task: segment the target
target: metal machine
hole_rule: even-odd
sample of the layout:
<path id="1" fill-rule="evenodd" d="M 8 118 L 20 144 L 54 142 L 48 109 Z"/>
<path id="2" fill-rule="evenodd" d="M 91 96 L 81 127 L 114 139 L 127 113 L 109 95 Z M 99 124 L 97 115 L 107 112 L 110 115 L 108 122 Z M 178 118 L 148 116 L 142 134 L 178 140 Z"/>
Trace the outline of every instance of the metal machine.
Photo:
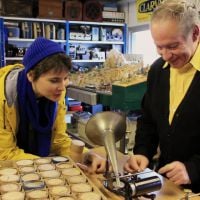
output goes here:
<path id="1" fill-rule="evenodd" d="M 156 194 L 147 194 L 155 191 L 160 189 L 162 185 L 161 181 L 158 175 L 154 172 L 148 169 L 141 173 L 133 174 L 126 174 L 121 175 L 119 172 L 117 158 L 116 147 L 115 143 L 121 139 L 126 132 L 126 118 L 123 114 L 116 112 L 108 111 L 98 113 L 89 119 L 86 125 L 86 134 L 89 139 L 95 144 L 105 147 L 107 155 L 107 167 L 103 184 L 106 188 L 115 193 L 123 196 L 127 200 L 137 199 L 139 195 L 140 196 L 144 196 L 147 198 L 154 199 Z M 109 172 L 109 161 L 112 166 L 113 172 Z"/>

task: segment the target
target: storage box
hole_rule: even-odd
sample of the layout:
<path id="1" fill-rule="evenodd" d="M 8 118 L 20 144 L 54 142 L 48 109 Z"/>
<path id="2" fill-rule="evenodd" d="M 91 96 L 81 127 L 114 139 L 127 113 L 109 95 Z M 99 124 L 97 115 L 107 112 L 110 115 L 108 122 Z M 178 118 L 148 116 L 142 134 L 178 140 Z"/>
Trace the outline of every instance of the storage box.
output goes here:
<path id="1" fill-rule="evenodd" d="M 2 6 L 2 15 L 6 16 L 10 16 L 25 17 L 33 17 L 33 2 L 32 0 L 26 1 L 28 0 L 2 0 L 1 3 L 2 3 L 1 8 Z"/>
<path id="2" fill-rule="evenodd" d="M 82 19 L 82 3 L 80 1 L 76 0 L 67 0 L 65 3 L 65 12 L 64 10 L 65 15 L 64 16 L 66 20 L 77 21 L 81 21 Z"/>
<path id="3" fill-rule="evenodd" d="M 101 3 L 99 2 L 101 1 L 87 0 L 85 2 L 84 0 L 83 11 L 83 21 L 94 21 L 101 22 L 102 20 L 102 13 L 103 7 Z"/>
<path id="4" fill-rule="evenodd" d="M 39 17 L 44 18 L 62 19 L 63 19 L 63 1 L 61 0 L 56 0 L 52 1 L 46 0 L 39 0 Z"/>

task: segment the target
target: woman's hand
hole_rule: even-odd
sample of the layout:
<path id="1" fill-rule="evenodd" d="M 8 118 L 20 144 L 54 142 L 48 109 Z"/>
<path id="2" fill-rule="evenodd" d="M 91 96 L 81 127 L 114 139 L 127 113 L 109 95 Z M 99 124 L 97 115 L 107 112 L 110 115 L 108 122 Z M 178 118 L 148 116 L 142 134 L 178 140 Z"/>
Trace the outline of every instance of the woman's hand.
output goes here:
<path id="1" fill-rule="evenodd" d="M 106 166 L 106 159 L 97 154 L 93 152 L 89 152 L 85 154 L 83 158 L 83 163 L 78 163 L 78 166 L 85 171 L 87 171 L 89 173 L 101 173 L 105 172 Z"/>
<path id="2" fill-rule="evenodd" d="M 149 162 L 149 160 L 147 159 L 148 158 L 142 155 L 132 155 L 132 157 L 131 155 L 125 164 L 124 167 L 125 172 L 126 171 L 132 173 L 137 171 L 138 172 L 142 171 L 148 166 Z"/>

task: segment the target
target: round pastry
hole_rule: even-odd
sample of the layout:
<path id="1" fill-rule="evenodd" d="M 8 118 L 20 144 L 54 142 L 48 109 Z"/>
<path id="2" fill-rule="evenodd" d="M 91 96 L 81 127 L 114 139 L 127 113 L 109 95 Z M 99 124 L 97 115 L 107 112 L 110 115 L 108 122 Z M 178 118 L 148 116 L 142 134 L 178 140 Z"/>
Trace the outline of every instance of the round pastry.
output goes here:
<path id="1" fill-rule="evenodd" d="M 4 200 L 24 200 L 25 198 L 25 193 L 17 191 L 13 191 L 15 192 L 8 192 L 2 195 L 1 199 Z"/>
<path id="2" fill-rule="evenodd" d="M 63 169 L 62 171 L 62 174 L 66 176 L 73 176 L 80 175 L 80 170 L 79 170 L 76 168 L 71 168 L 67 169 Z"/>
<path id="3" fill-rule="evenodd" d="M 47 191 L 41 190 L 32 190 L 34 191 L 27 192 L 26 195 L 28 199 L 47 199 L 48 198 L 48 194 Z"/>
<path id="4" fill-rule="evenodd" d="M 22 167 L 19 169 L 20 173 L 30 173 L 35 172 L 35 168 L 32 166 L 24 166 L 26 167 Z"/>
<path id="5" fill-rule="evenodd" d="M 4 169 L 0 169 L 0 175 L 6 175 L 17 174 L 17 169 L 13 168 L 2 168 Z"/>
<path id="6" fill-rule="evenodd" d="M 0 182 L 8 182 L 6 183 L 11 182 L 19 182 L 19 178 L 20 179 L 19 175 L 13 174 L 9 174 L 11 175 L 4 175 L 0 176 Z"/>
<path id="7" fill-rule="evenodd" d="M 71 184 L 81 183 L 85 183 L 87 181 L 86 177 L 85 177 L 82 175 L 78 175 L 76 176 L 71 176 L 67 178 L 68 182 Z"/>
<path id="8" fill-rule="evenodd" d="M 44 164 L 49 164 L 51 161 L 51 159 L 47 158 L 39 158 L 34 160 L 35 164 L 39 165 Z"/>
<path id="9" fill-rule="evenodd" d="M 2 193 L 8 192 L 19 191 L 21 187 L 20 186 L 19 184 L 15 183 L 8 183 L 0 185 L 0 189 L 1 193 Z"/>
<path id="10" fill-rule="evenodd" d="M 33 181 L 40 180 L 40 176 L 36 173 L 26 173 L 28 174 L 23 174 L 25 175 L 21 176 L 22 181 Z"/>
<path id="11" fill-rule="evenodd" d="M 44 178 L 58 178 L 60 176 L 60 172 L 55 170 L 51 170 L 49 171 L 44 171 L 40 172 L 41 176 Z"/>
<path id="12" fill-rule="evenodd" d="M 61 197 L 57 199 L 55 200 L 76 200 L 72 197 Z"/>
<path id="13" fill-rule="evenodd" d="M 56 164 L 56 168 L 60 169 L 64 169 L 73 168 L 73 164 L 71 163 L 61 162 Z"/>
<path id="14" fill-rule="evenodd" d="M 60 178 L 54 178 L 50 179 L 46 179 L 45 181 L 47 186 L 50 186 L 48 187 L 53 186 L 64 185 L 65 184 L 65 180 L 64 180 Z"/>
<path id="15" fill-rule="evenodd" d="M 80 183 L 76 184 L 73 184 L 71 187 L 72 192 L 79 193 L 85 192 L 89 192 L 92 191 L 92 186 L 87 183 Z"/>
<path id="16" fill-rule="evenodd" d="M 79 195 L 79 200 L 90 200 L 88 199 L 97 200 L 101 200 L 101 195 L 95 192 L 85 192 L 87 193 L 83 193 Z"/>
<path id="17" fill-rule="evenodd" d="M 55 197 L 56 196 L 66 196 L 70 194 L 70 188 L 66 186 L 55 186 L 51 187 L 49 191 L 51 195 Z"/>
<path id="18" fill-rule="evenodd" d="M 45 171 L 54 170 L 55 168 L 56 167 L 52 164 L 42 164 L 38 166 L 38 170 L 41 171 Z"/>
<path id="19" fill-rule="evenodd" d="M 44 181 L 26 181 L 24 182 L 23 183 L 23 189 L 25 190 L 29 190 L 42 189 L 46 186 L 45 185 Z"/>
<path id="20" fill-rule="evenodd" d="M 16 161 L 17 166 L 28 166 L 33 165 L 33 160 L 24 159 L 22 160 Z"/>
<path id="21" fill-rule="evenodd" d="M 65 157 L 59 156 L 55 156 L 57 157 L 53 157 L 52 160 L 54 163 L 65 162 L 69 161 L 69 159 Z"/>

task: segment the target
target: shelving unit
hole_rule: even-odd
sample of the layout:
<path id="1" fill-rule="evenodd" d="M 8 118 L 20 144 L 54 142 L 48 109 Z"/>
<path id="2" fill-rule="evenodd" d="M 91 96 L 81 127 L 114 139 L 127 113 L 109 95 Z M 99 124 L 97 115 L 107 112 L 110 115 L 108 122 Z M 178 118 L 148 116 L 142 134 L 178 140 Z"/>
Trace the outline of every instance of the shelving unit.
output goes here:
<path id="1" fill-rule="evenodd" d="M 62 20 L 43 19 L 35 18 L 9 17 L 4 16 L 0 16 L 0 35 L 1 39 L 0 48 L 0 52 L 1 60 L 0 67 L 4 66 L 7 64 L 22 61 L 24 52 L 22 52 L 20 56 L 16 55 L 8 55 L 8 49 L 9 45 L 17 48 L 17 51 L 25 51 L 28 46 L 34 41 L 35 37 L 27 38 L 22 38 L 22 31 L 20 25 L 23 22 L 35 23 L 38 23 L 44 26 L 47 24 L 51 24 L 55 25 L 56 34 L 58 30 L 58 27 L 64 29 L 64 39 L 53 38 L 49 38 L 58 43 L 66 50 L 66 54 L 70 55 L 72 58 L 72 62 L 76 65 L 86 66 L 102 64 L 105 60 L 108 52 L 114 48 L 118 48 L 122 53 L 126 53 L 126 24 L 121 23 L 99 22 L 70 21 Z M 90 28 L 89 39 L 84 40 L 84 38 L 80 39 L 71 39 L 70 36 L 72 33 L 74 27 L 79 27 L 81 26 L 86 26 Z M 6 27 L 8 22 L 15 23 L 19 23 L 18 28 L 20 28 L 20 34 L 16 37 L 7 37 L 7 34 L 5 33 Z M 121 35 L 115 36 L 117 38 L 107 38 L 112 36 L 110 33 L 113 29 L 121 31 Z M 83 47 L 85 51 L 84 53 L 78 55 L 78 47 Z M 104 29 L 106 36 L 102 40 L 100 29 Z M 94 34 L 92 31 L 94 27 L 98 32 L 96 35 L 97 39 L 93 39 Z M 71 47 L 73 47 L 76 52 L 76 55 L 72 55 Z M 76 34 L 83 34 L 79 29 Z M 42 30 L 42 36 L 44 36 L 44 30 Z"/>
<path id="2" fill-rule="evenodd" d="M 0 62 L 1 66 L 0 64 L 1 67 L 3 63 L 4 65 L 4 56 L 5 58 L 4 53 L 5 51 L 4 46 L 5 42 L 4 41 L 4 33 L 3 28 L 4 24 L 3 26 L 3 22 L 4 21 L 0 20 L 0 56 L 1 64 Z"/>
<path id="3" fill-rule="evenodd" d="M 67 52 L 72 58 L 72 62 L 79 65 L 88 66 L 94 64 L 100 64 L 104 62 L 109 51 L 114 48 L 118 48 L 122 53 L 126 53 L 126 24 L 121 23 L 99 22 L 93 22 L 73 21 L 67 21 L 66 28 L 67 32 L 66 37 L 67 41 Z M 77 26 L 80 30 L 82 26 L 83 32 L 81 33 L 76 32 Z M 112 30 L 118 31 L 119 34 L 112 35 Z M 80 48 L 81 53 L 76 53 L 78 52 L 78 48 Z M 101 32 L 104 31 L 104 33 Z M 84 31 L 85 28 L 85 33 Z"/>
<path id="4" fill-rule="evenodd" d="M 36 37 L 33 32 L 34 32 L 33 28 L 33 24 L 36 23 L 40 26 L 40 35 L 37 36 L 42 36 L 46 37 L 47 32 L 45 32 L 46 30 L 46 25 L 48 25 L 52 24 L 54 28 L 53 38 L 51 38 L 52 36 L 50 32 L 49 34 L 49 38 L 58 43 L 65 49 L 66 49 L 66 21 L 64 20 L 57 20 L 45 19 L 31 18 L 11 17 L 1 16 L 0 19 L 0 23 L 1 39 L 2 43 L 0 44 L 1 52 L 1 60 L 0 67 L 10 64 L 18 62 L 22 62 L 21 61 L 26 50 L 35 39 Z M 21 25 L 24 21 L 31 24 L 31 32 L 27 38 L 24 38 L 23 35 Z M 13 24 L 18 24 L 18 26 L 16 25 L 16 30 L 20 33 L 16 36 L 18 37 L 10 36 L 12 37 L 7 36 L 6 29 L 8 26 L 12 27 L 12 24 L 13 22 Z M 61 27 L 64 31 L 64 38 L 60 39 L 57 38 L 57 33 Z M 11 50 L 9 49 L 11 46 Z"/>

